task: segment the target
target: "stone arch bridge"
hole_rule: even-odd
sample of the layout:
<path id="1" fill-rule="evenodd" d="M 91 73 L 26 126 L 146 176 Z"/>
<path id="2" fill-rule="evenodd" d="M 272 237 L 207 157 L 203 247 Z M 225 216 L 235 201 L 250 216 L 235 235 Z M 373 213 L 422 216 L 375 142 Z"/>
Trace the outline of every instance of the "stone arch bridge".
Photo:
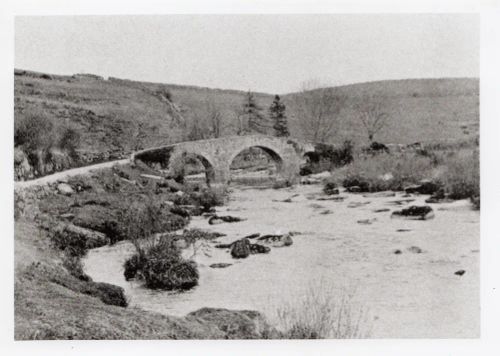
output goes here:
<path id="1" fill-rule="evenodd" d="M 293 139 L 262 135 L 250 135 L 246 136 L 232 136 L 203 140 L 184 142 L 171 145 L 147 149 L 132 154 L 132 162 L 139 160 L 151 164 L 158 164 L 164 169 L 172 171 L 179 162 L 189 155 L 194 156 L 204 165 L 208 184 L 225 184 L 229 182 L 230 176 L 230 166 L 235 157 L 244 150 L 254 147 L 258 147 L 268 154 L 276 164 L 278 176 L 286 179 L 298 175 L 301 165 L 304 161 L 304 155 L 315 150 L 313 145 Z"/>

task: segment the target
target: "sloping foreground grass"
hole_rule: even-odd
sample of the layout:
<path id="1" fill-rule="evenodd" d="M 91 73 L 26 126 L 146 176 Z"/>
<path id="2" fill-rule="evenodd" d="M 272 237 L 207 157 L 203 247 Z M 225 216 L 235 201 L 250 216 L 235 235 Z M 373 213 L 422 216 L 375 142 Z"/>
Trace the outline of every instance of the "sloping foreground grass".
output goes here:
<path id="1" fill-rule="evenodd" d="M 63 265 L 58 252 L 50 247 L 47 236 L 32 223 L 22 219 L 16 222 L 15 237 L 15 340 L 57 339 L 237 339 L 279 337 L 278 333 L 268 326 L 259 313 L 247 311 L 236 311 L 205 308 L 184 317 L 172 317 L 131 307 L 126 308 L 103 303 L 97 295 L 87 293 L 92 282 L 83 281 L 73 276 Z"/>

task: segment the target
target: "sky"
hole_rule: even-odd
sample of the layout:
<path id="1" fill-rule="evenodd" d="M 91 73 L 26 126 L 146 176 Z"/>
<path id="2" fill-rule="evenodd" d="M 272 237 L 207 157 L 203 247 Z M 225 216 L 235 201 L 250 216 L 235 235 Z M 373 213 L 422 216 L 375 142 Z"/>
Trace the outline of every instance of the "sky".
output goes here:
<path id="1" fill-rule="evenodd" d="M 217 88 L 247 90 L 281 94 L 300 90 L 302 83 L 312 80 L 327 85 L 341 85 L 362 82 L 392 79 L 451 77 L 479 77 L 479 16 L 471 14 L 333 14 L 329 15 L 191 15 L 133 16 L 57 16 L 15 17 L 15 67 L 55 74 L 88 73 L 144 81 L 203 86 Z"/>

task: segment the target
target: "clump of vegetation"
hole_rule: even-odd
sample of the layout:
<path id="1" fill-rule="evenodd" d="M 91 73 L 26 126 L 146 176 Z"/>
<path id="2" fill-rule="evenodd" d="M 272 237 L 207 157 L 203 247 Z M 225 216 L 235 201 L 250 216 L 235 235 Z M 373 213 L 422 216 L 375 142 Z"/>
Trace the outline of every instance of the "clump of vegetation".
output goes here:
<path id="1" fill-rule="evenodd" d="M 442 177 L 446 192 L 449 198 L 454 199 L 475 198 L 480 196 L 480 175 L 479 154 L 475 151 L 469 152 L 465 151 L 448 158 L 445 164 L 445 168 Z"/>
<path id="2" fill-rule="evenodd" d="M 20 115 L 16 115 L 14 131 L 14 146 L 18 148 L 25 154 L 30 166 L 34 168 L 34 175 L 41 175 L 66 168 L 72 164 L 77 164 L 79 160 L 77 156 L 76 151 L 80 144 L 80 134 L 75 128 L 62 124 L 55 125 L 54 120 L 46 111 L 38 108 L 29 110 Z"/>
<path id="3" fill-rule="evenodd" d="M 88 248 L 87 245 L 87 241 L 84 236 L 79 234 L 73 233 L 68 229 L 68 226 L 58 225 L 51 232 L 51 240 L 55 247 L 65 252 L 68 256 L 79 257 L 84 256 Z"/>
<path id="4" fill-rule="evenodd" d="M 335 175 L 342 183 L 343 187 L 349 187 L 358 186 L 362 192 L 372 192 L 388 190 L 403 190 L 406 186 L 417 183 L 421 180 L 426 178 L 433 177 L 433 173 L 435 168 L 430 158 L 417 155 L 413 153 L 393 154 L 382 153 L 375 155 L 360 155 L 351 164 L 336 172 Z"/>
<path id="5" fill-rule="evenodd" d="M 19 117 L 14 123 L 14 146 L 21 146 L 28 152 L 34 152 L 38 150 L 48 149 L 54 143 L 54 139 L 52 132 L 54 128 L 54 124 L 51 118 L 42 110 L 32 110 Z"/>
<path id="6" fill-rule="evenodd" d="M 193 205 L 201 207 L 203 211 L 208 212 L 213 208 L 217 206 L 223 206 L 227 193 L 225 190 L 218 191 L 214 189 L 207 188 L 199 191 L 192 190 L 183 195 L 179 195 L 175 196 L 173 200 L 176 205 Z"/>
<path id="7" fill-rule="evenodd" d="M 354 294 L 344 291 L 339 294 L 327 289 L 323 288 L 314 288 L 310 287 L 302 298 L 297 298 L 292 302 L 284 303 L 272 312 L 272 319 L 277 327 L 282 333 L 282 338 L 289 339 L 333 339 L 364 338 L 369 336 L 370 330 L 370 325 L 367 320 L 368 312 L 362 307 L 357 305 L 354 301 Z"/>
<path id="8" fill-rule="evenodd" d="M 158 239 L 152 239 L 146 242 L 135 242 L 136 254 L 127 260 L 124 265 L 125 270 L 124 274 L 127 279 L 138 277 L 144 280 L 147 287 L 152 289 L 179 290 L 184 290 L 189 289 L 197 285 L 199 277 L 197 266 L 193 261 L 189 261 L 182 258 L 180 251 L 170 236 L 166 236 Z"/>
<path id="9" fill-rule="evenodd" d="M 372 192 L 388 190 L 400 191 L 411 185 L 420 184 L 426 180 L 444 192 L 443 196 L 452 199 L 462 199 L 471 198 L 475 206 L 479 207 L 480 184 L 479 155 L 476 149 L 446 150 L 428 148 L 423 151 L 413 151 L 397 153 L 388 153 L 384 152 L 374 155 L 360 155 L 349 165 L 333 172 L 333 177 L 332 181 L 340 183 L 347 188 L 358 187 L 360 192 Z"/>
<path id="10" fill-rule="evenodd" d="M 301 175 L 305 175 L 327 171 L 344 166 L 352 162 L 354 157 L 354 147 L 351 141 L 345 140 L 341 146 L 337 146 L 325 144 L 315 144 L 315 151 L 307 154 L 308 162 L 305 166 L 301 168 Z"/>
<path id="11" fill-rule="evenodd" d="M 139 278 L 144 280 L 145 284 L 148 288 L 169 290 L 178 289 L 189 289 L 196 285 L 199 277 L 197 267 L 194 262 L 185 260 L 181 255 L 180 251 L 171 235 L 158 236 L 154 236 L 155 233 L 162 231 L 164 225 L 160 218 L 161 212 L 156 208 L 156 204 L 152 201 L 144 206 L 132 206 L 126 218 L 127 237 L 133 242 L 137 252 L 125 262 L 124 267 L 125 269 L 124 274 L 127 279 L 134 278 Z"/>

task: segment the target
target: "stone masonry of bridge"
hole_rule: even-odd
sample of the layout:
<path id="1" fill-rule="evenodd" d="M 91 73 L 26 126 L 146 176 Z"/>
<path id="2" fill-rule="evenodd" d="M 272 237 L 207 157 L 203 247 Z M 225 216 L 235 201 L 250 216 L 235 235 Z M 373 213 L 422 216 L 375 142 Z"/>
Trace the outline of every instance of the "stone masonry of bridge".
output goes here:
<path id="1" fill-rule="evenodd" d="M 169 170 L 173 167 L 176 161 L 188 155 L 195 155 L 205 167 L 208 185 L 228 184 L 230 178 L 230 166 L 235 157 L 244 150 L 253 147 L 259 147 L 273 159 L 277 166 L 277 173 L 279 177 L 289 180 L 290 178 L 298 175 L 301 165 L 304 161 L 304 155 L 308 152 L 314 151 L 314 146 L 295 139 L 261 135 L 250 135 L 246 136 L 232 136 L 213 139 L 184 142 L 176 144 L 143 150 L 132 154 L 132 161 L 139 160 L 148 163 L 158 163 Z"/>

